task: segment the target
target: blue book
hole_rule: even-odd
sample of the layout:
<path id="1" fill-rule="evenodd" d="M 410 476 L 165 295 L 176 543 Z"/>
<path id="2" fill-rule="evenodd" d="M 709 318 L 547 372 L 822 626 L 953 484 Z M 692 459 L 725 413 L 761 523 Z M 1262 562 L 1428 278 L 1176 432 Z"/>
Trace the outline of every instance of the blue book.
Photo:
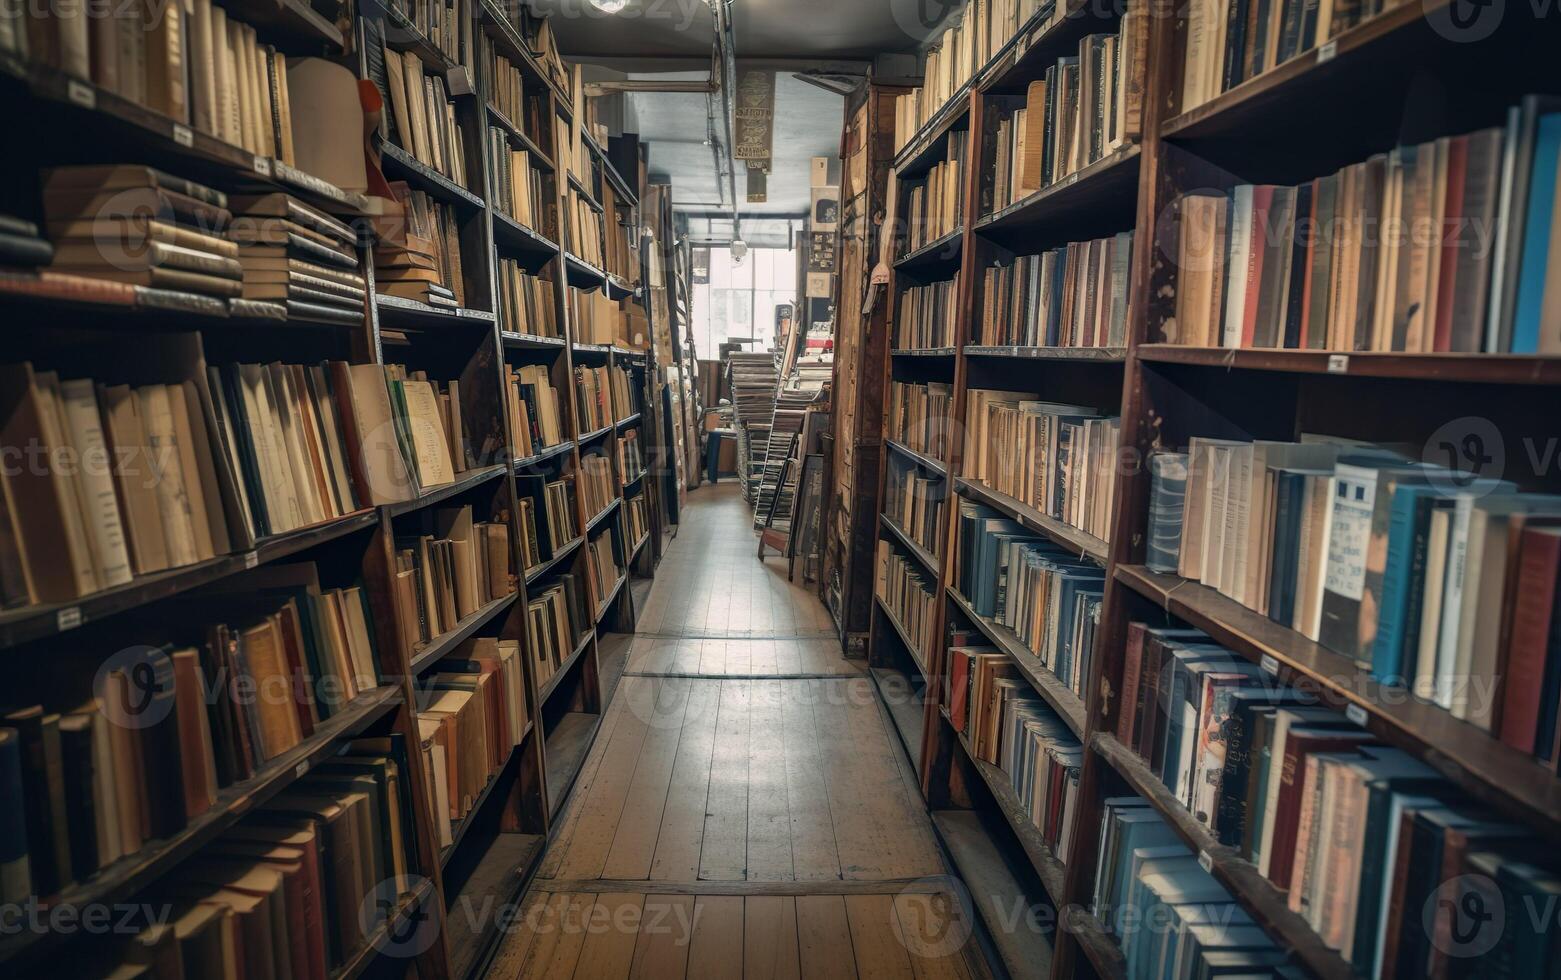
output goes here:
<path id="1" fill-rule="evenodd" d="M 1438 492 L 1431 484 L 1401 484 L 1394 489 L 1389 519 L 1388 544 L 1379 617 L 1371 658 L 1371 674 L 1378 682 L 1402 687 L 1407 683 L 1403 671 L 1404 633 L 1407 627 L 1407 613 L 1410 605 L 1409 594 L 1416 539 L 1424 547 L 1424 530 Z"/>
<path id="2" fill-rule="evenodd" d="M 1548 251 L 1551 234 L 1551 220 L 1555 201 L 1558 165 L 1561 161 L 1561 113 L 1551 113 L 1539 117 L 1529 189 L 1528 204 L 1524 217 L 1521 258 L 1516 302 L 1514 310 L 1510 353 L 1533 354 L 1539 351 L 1541 313 L 1549 259 Z"/>

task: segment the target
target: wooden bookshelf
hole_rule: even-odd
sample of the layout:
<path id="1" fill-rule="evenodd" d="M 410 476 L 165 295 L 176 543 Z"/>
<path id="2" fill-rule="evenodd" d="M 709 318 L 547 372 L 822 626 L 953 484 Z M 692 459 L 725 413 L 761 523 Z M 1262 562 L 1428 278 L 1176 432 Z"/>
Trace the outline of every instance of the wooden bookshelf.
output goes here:
<path id="1" fill-rule="evenodd" d="M 411 873 L 421 880 L 393 918 L 342 964 L 332 979 L 379 974 L 399 922 L 420 909 L 445 923 L 439 940 L 409 963 L 420 977 L 462 980 L 483 964 L 494 936 L 463 933 L 460 915 L 442 916 L 460 898 L 514 900 L 530 875 L 596 733 L 611 694 L 598 663 L 598 627 L 632 633 L 637 603 L 625 570 L 548 686 L 535 684 L 526 621 L 527 602 L 578 560 L 586 532 L 563 544 L 535 568 L 523 568 L 516 506 L 523 481 L 580 468 L 580 442 L 571 438 L 522 460 L 512 446 L 502 396 L 502 365 L 548 363 L 563 406 L 562 432 L 577 433 L 572 391 L 575 358 L 568 288 L 600 289 L 641 304 L 655 323 L 647 289 L 649 249 L 641 249 L 641 267 L 611 275 L 566 253 L 565 246 L 493 208 L 494 177 L 484 146 L 487 126 L 495 126 L 543 172 L 557 173 L 550 133 L 533 136 L 491 104 L 482 58 L 469 69 L 375 4 L 360 5 L 351 39 L 303 0 L 222 5 L 288 56 L 331 54 L 365 74 L 363 33 L 369 19 L 392 18 L 389 46 L 472 88 L 451 98 L 464 141 L 467 185 L 458 184 L 379 136 L 374 141 L 389 180 L 404 180 L 455 210 L 465 305 L 451 308 L 376 293 L 370 240 L 360 237 L 359 258 L 368 293 L 359 322 L 334 323 L 287 317 L 280 306 L 26 272 L 0 274 L 0 303 L 12 316 L 7 330 L 29 351 L 56 332 L 75 341 L 196 333 L 204 338 L 214 363 L 343 360 L 355 364 L 401 363 L 443 379 L 460 376 L 467 433 L 488 435 L 474 467 L 404 503 L 365 510 L 261 540 L 252 548 L 151 575 L 69 602 L 0 611 L 0 651 L 11 657 L 38 656 L 87 632 L 155 616 L 172 599 L 184 616 L 201 602 L 202 589 L 259 567 L 301 559 L 362 575 L 383 682 L 319 725 L 303 743 L 219 794 L 217 804 L 172 838 L 157 840 L 49 899 L 48 905 L 128 901 L 166 877 L 230 827 L 360 735 L 399 734 L 412 746 L 402 784 L 417 819 L 406 829 Z M 63 163 L 145 163 L 233 195 L 284 191 L 368 232 L 371 201 L 270 158 L 257 156 L 55 69 L 0 56 L 0 83 L 11 118 L 39 136 L 7 159 L 5 179 L 34 188 L 40 168 Z M 496 637 L 521 643 L 527 727 L 447 849 L 425 818 L 434 784 L 416 747 L 418 684 L 438 663 L 472 637 Z M 396 528 L 426 520 L 424 511 L 479 501 L 485 517 L 510 523 L 517 592 L 489 602 L 429 643 L 408 643 L 396 616 L 393 581 Z M 614 536 L 615 550 L 647 581 L 661 556 L 668 511 L 658 480 L 618 481 L 619 493 L 599 515 L 576 514 L 576 527 Z M 603 346 L 601 357 L 631 370 L 643 409 L 586 438 L 594 445 L 637 426 L 648 465 L 665 454 L 656 329 L 645 350 Z M 491 40 L 525 77 L 527 98 L 538 100 L 545 119 L 574 117 L 567 95 L 537 62 L 521 32 L 488 0 L 471 8 L 471 36 Z M 558 337 L 501 332 L 497 315 L 498 256 L 551 281 Z M 640 186 L 645 150 L 630 138 L 626 157 L 642 165 L 620 172 L 609 159 L 609 149 L 587 134 L 586 152 L 614 195 L 616 215 L 638 228 Z M 29 970 L 64 937 L 48 932 L 0 941 L 0 965 Z M 645 494 L 651 530 L 629 549 L 624 539 L 623 500 Z M 542 208 L 558 212 L 567 182 L 553 180 Z M 645 217 L 671 248 L 670 214 Z M 545 715 L 544 700 L 564 715 Z"/>
<path id="2" fill-rule="evenodd" d="M 935 648 L 925 667 L 924 725 L 911 757 L 947 852 L 966 882 L 998 880 L 987 892 L 1019 891 L 1027 902 L 1052 902 L 1061 914 L 1054 951 L 1044 968 L 1027 962 L 1024 975 L 1124 977 L 1127 969 L 1114 939 L 1090 913 L 1103 800 L 1126 790 L 1143 796 L 1305 974 L 1352 977 L 1350 965 L 1289 909 L 1286 896 L 1198 824 L 1135 753 L 1115 740 L 1129 622 L 1191 625 L 1285 683 L 1306 685 L 1383 741 L 1421 758 L 1473 801 L 1551 841 L 1561 832 L 1561 779 L 1527 754 L 1401 689 L 1382 689 L 1357 665 L 1205 586 L 1144 568 L 1150 479 L 1142 462 L 1119 470 L 1104 541 L 962 476 L 970 389 L 1038 391 L 1047 400 L 1084 404 L 1120 418 L 1123 458 L 1183 446 L 1190 435 L 1293 440 L 1308 432 L 1419 446 L 1442 423 L 1464 416 L 1491 418 L 1502 432 L 1555 434 L 1553 414 L 1538 406 L 1561 384 L 1561 357 L 1188 347 L 1159 342 L 1161 324 L 1174 314 L 1175 200 L 1183 191 L 1243 183 L 1292 185 L 1394 148 L 1501 124 L 1523 93 L 1558 90 L 1541 67 L 1561 36 L 1556 19 L 1510 10 L 1480 36 L 1448 36 L 1449 0 L 1393 7 L 1185 112 L 1179 107 L 1188 12 L 1151 10 L 1141 138 L 990 214 L 978 213 L 995 149 L 995 123 L 1059 57 L 1076 54 L 1082 36 L 1116 30 L 1128 5 L 1062 0 L 1038 15 L 888 160 L 905 207 L 906 186 L 943 159 L 951 132 L 966 134 L 965 214 L 958 228 L 907 255 L 895 250 L 891 281 L 876 301 L 888 323 L 843 316 L 838 345 L 876 349 L 875 382 L 953 383 L 953 430 L 935 459 L 884 437 L 878 493 L 890 463 L 945 477 L 950 501 L 975 501 L 1105 568 L 1105 589 L 1084 696 L 1073 694 L 1005 628 L 977 615 L 956 587 L 952 560 L 928 563 L 930 555 L 956 555 L 956 528 L 947 526 L 937 549 L 917 549 L 877 510 L 875 536 L 940 578 L 937 636 L 964 622 L 1015 663 L 1023 680 L 1070 725 L 1084 747 L 1070 860 L 1064 869 L 1035 847 L 1004 772 L 974 764 L 947 720 L 947 649 Z M 1105 348 L 1000 347 L 980 344 L 985 268 L 998 260 L 1132 231 L 1126 340 Z M 889 350 L 900 293 L 957 275 L 954 346 L 932 350 Z M 868 654 L 873 671 L 906 670 L 891 657 L 903 641 L 897 622 L 874 607 Z M 1556 491 L 1553 473 L 1516 479 L 1524 489 Z M 1014 853 L 1041 876 L 1033 883 L 1012 872 Z M 870 588 L 875 574 L 858 565 L 848 588 Z M 1492 80 L 1474 92 L 1461 82 L 1472 77 Z"/>

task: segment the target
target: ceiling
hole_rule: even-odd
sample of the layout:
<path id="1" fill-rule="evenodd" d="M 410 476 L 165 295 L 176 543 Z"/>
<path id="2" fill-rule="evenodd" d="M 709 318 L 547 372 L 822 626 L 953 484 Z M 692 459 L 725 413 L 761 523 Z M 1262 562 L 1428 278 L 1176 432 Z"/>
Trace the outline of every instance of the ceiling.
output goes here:
<path id="1" fill-rule="evenodd" d="M 841 97 L 795 77 L 793 73 L 817 67 L 863 75 L 874 56 L 914 49 L 926 34 L 900 27 L 907 14 L 928 5 L 942 11 L 951 0 L 732 0 L 733 26 L 738 68 L 771 67 L 777 71 L 773 155 L 765 204 L 745 203 L 745 171 L 737 169 L 737 191 L 743 238 L 751 244 L 784 244 L 788 230 L 783 216 L 801 217 L 809 208 L 811 157 L 837 157 L 845 103 Z M 586 77 L 646 80 L 704 80 L 708 75 L 715 39 L 713 11 L 706 0 L 626 0 L 617 14 L 605 14 L 590 0 L 532 0 L 538 13 L 550 14 L 560 49 L 569 59 L 597 66 Z M 605 113 L 647 143 L 651 176 L 672 182 L 675 209 L 690 219 L 690 234 L 730 238 L 730 210 L 722 207 L 722 178 L 718 178 L 716 149 L 707 144 L 710 99 L 699 93 L 633 93 L 619 113 Z M 724 139 L 719 95 L 714 98 L 717 141 Z"/>

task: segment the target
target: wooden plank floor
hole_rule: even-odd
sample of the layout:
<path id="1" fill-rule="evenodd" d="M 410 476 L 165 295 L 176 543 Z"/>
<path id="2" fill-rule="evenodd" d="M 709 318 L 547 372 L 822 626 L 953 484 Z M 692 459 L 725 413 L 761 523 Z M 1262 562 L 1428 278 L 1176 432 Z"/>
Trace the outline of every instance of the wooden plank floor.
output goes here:
<path id="1" fill-rule="evenodd" d="M 969 913 L 950 897 L 932 829 L 903 756 L 863 670 L 842 657 L 825 609 L 810 592 L 787 583 L 782 559 L 758 562 L 748 511 L 734 485 L 691 494 L 682 528 L 659 569 L 629 654 L 627 669 L 518 919 L 505 933 L 488 977 L 660 978 L 969 977 L 981 975 L 968 955 Z"/>

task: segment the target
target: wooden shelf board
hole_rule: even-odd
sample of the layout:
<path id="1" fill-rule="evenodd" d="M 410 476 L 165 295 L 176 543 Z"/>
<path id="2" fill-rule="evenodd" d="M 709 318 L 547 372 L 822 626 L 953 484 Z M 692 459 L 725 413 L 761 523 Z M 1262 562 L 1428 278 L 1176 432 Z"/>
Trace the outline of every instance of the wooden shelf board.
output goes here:
<path id="1" fill-rule="evenodd" d="M 513 748 L 500 770 L 492 775 L 474 801 L 466 817 L 452 827 L 452 843 L 441 850 L 440 859 L 441 868 L 447 867 L 470 830 L 476 822 L 476 818 L 499 783 L 505 780 L 506 773 L 514 757 L 518 745 Z M 528 720 L 521 734 L 520 742 L 522 745 L 534 730 L 534 724 Z"/>
<path id="2" fill-rule="evenodd" d="M 634 413 L 615 422 L 615 428 L 620 432 L 639 424 L 641 421 L 641 413 Z"/>
<path id="3" fill-rule="evenodd" d="M 1388 378 L 1424 381 L 1535 385 L 1561 385 L 1561 356 L 1460 353 L 1411 353 L 1333 352 L 1319 350 L 1235 349 L 1154 343 L 1139 345 L 1136 351 L 1139 359 L 1155 363 L 1203 366 L 1224 370 L 1246 370 L 1306 374 L 1325 374 L 1364 378 Z"/>
<path id="4" fill-rule="evenodd" d="M 214 805 L 173 836 L 151 841 L 134 854 L 127 855 L 83 882 L 71 886 L 39 907 L 46 909 L 61 906 L 83 908 L 92 905 L 111 905 L 139 892 L 284 789 L 333 752 L 336 740 L 356 734 L 378 719 L 399 700 L 400 687 L 386 685 L 364 693 L 317 727 L 316 732 L 298 745 L 261 766 L 254 776 L 219 791 Z M 0 942 L 0 962 L 5 962 L 36 942 L 50 943 L 61 938 L 58 934 L 23 930 Z"/>
<path id="5" fill-rule="evenodd" d="M 935 577 L 940 574 L 941 564 L 937 557 L 913 539 L 893 520 L 888 515 L 880 513 L 879 517 L 881 525 L 929 572 Z"/>
<path id="6" fill-rule="evenodd" d="M 588 521 L 586 527 L 586 535 L 590 536 L 614 513 L 621 503 L 621 498 L 616 498 Z"/>
<path id="7" fill-rule="evenodd" d="M 401 925 L 417 909 L 427 902 L 434 893 L 433 881 L 425 878 L 406 896 L 398 909 L 374 930 L 372 934 L 330 975 L 330 980 L 352 980 L 365 974 L 377 960 L 383 947 L 392 941 L 390 937 L 397 933 Z"/>
<path id="8" fill-rule="evenodd" d="M 137 577 L 131 583 L 68 602 L 34 605 L 0 613 L 0 650 L 71 630 L 131 609 L 186 592 L 245 570 L 298 553 L 343 536 L 374 526 L 379 514 L 371 508 L 340 519 L 261 539 L 251 551 L 221 556 L 197 564 Z"/>
<path id="9" fill-rule="evenodd" d="M 1240 857 L 1232 847 L 1219 844 L 1213 834 L 1200 824 L 1162 783 L 1140 757 L 1107 733 L 1095 733 L 1089 743 L 1095 755 L 1113 768 L 1132 789 L 1152 805 L 1195 855 L 1207 856 L 1206 868 L 1274 939 L 1314 976 L 1331 980 L 1349 980 L 1355 976 L 1352 967 L 1336 951 L 1328 948 L 1300 915 L 1289 910 L 1287 896 L 1262 876 L 1254 865 Z"/>
<path id="10" fill-rule="evenodd" d="M 1202 585 L 1133 565 L 1117 565 L 1115 579 L 1232 650 L 1258 662 L 1269 656 L 1279 665 L 1283 679 L 1305 678 L 1309 687 L 1320 690 L 1331 702 L 1363 710 L 1370 731 L 1419 755 L 1452 782 L 1493 805 L 1498 805 L 1549 836 L 1561 835 L 1561 780 L 1532 757 L 1500 742 L 1497 737 L 1395 687 L 1388 698 L 1381 697 L 1382 687 L 1352 661 Z"/>
<path id="11" fill-rule="evenodd" d="M 617 633 L 597 633 L 597 656 L 599 677 L 601 678 L 602 701 L 604 711 L 610 705 L 627 665 L 628 654 L 632 646 L 634 638 L 631 634 Z"/>
<path id="12" fill-rule="evenodd" d="M 1138 144 L 1131 144 L 1120 148 L 1016 202 L 978 220 L 973 227 L 978 234 L 989 235 L 1029 232 L 1042 225 L 1066 222 L 1072 227 L 1092 215 L 1103 215 L 1107 221 L 1118 217 L 1136 201 L 1141 153 Z M 1129 229 L 1117 227 L 1117 231 Z"/>
<path id="13" fill-rule="evenodd" d="M 888 667 L 870 667 L 869 672 L 881 701 L 890 717 L 913 772 L 919 771 L 922 753 L 925 703 L 924 696 L 906 674 Z M 914 695 L 906 700 L 906 693 Z"/>
<path id="14" fill-rule="evenodd" d="M 477 631 L 517 601 L 519 597 L 518 592 L 488 602 L 457 623 L 455 627 L 415 648 L 411 661 L 411 673 L 419 675 L 433 665 L 440 659 L 457 648 Z"/>
<path id="15" fill-rule="evenodd" d="M 588 647 L 595 633 L 591 630 L 587 630 L 581 636 L 572 652 L 567 655 L 544 683 L 538 693 L 538 704 L 545 704 L 558 689 L 570 670 L 578 663 L 582 654 Z"/>
<path id="16" fill-rule="evenodd" d="M 514 349 L 553 350 L 561 350 L 567 346 L 567 341 L 561 337 L 545 337 L 536 335 L 510 332 L 501 332 L 501 338 L 505 346 Z"/>
<path id="17" fill-rule="evenodd" d="M 513 464 L 513 469 L 517 471 L 536 466 L 572 451 L 576 446 L 576 440 L 566 440 L 554 446 L 547 447 L 539 452 L 527 457 L 516 460 Z"/>
<path id="18" fill-rule="evenodd" d="M 911 271 L 929 268 L 957 266 L 960 262 L 964 244 L 964 232 L 962 228 L 948 233 L 896 259 L 892 265 L 896 271 Z"/>
<path id="19" fill-rule="evenodd" d="M 1086 363 L 1125 364 L 1127 351 L 1126 347 L 1043 347 L 970 345 L 963 348 L 967 358 L 1005 359 L 1023 361 L 1053 361 Z"/>
<path id="20" fill-rule="evenodd" d="M 956 733 L 958 743 L 972 766 L 991 792 L 999 812 L 1008 824 L 1056 907 L 1061 908 L 1067 904 L 1065 896 L 1065 867 L 1044 840 L 1040 830 L 1033 823 L 1011 786 L 1009 775 L 998 767 L 976 757 L 968 740 L 964 733 Z"/>
<path id="21" fill-rule="evenodd" d="M 464 914 L 460 910 L 498 909 L 517 902 L 547 844 L 545 836 L 515 833 L 500 833 L 495 836 L 458 894 L 447 896 L 447 905 L 451 912 L 445 916 L 446 943 L 450 951 L 452 979 L 461 980 L 478 976 L 481 968 L 490 957 L 500 936 L 500 916 L 496 914 Z"/>
<path id="22" fill-rule="evenodd" d="M 569 284 L 578 288 L 589 290 L 603 286 L 607 277 L 604 271 L 570 252 L 564 252 L 566 272 Z"/>
<path id="23" fill-rule="evenodd" d="M 930 677 L 923 658 L 923 653 L 919 650 L 898 618 L 881 597 L 875 594 L 874 599 L 885 618 L 891 625 L 905 646 L 910 658 L 914 663 L 924 680 Z"/>
<path id="24" fill-rule="evenodd" d="M 495 465 L 475 469 L 462 474 L 453 482 L 428 489 L 413 500 L 401 502 L 384 508 L 388 516 L 392 518 L 402 516 L 442 502 L 504 475 L 506 467 L 502 465 Z"/>
<path id="25" fill-rule="evenodd" d="M 534 230 L 524 225 L 509 215 L 495 209 L 491 211 L 493 219 L 496 243 L 501 247 L 501 251 L 513 250 L 531 254 L 537 257 L 551 259 L 559 253 L 557 244 Z"/>
<path id="26" fill-rule="evenodd" d="M 376 294 L 374 298 L 382 326 L 397 329 L 447 328 L 453 325 L 473 325 L 491 329 L 497 318 L 492 312 L 458 307 L 439 307 L 411 299 L 383 294 Z"/>
<path id="27" fill-rule="evenodd" d="M 947 589 L 948 597 L 965 617 L 996 646 L 1008 656 L 1040 696 L 1055 710 L 1076 736 L 1082 738 L 1086 728 L 1086 708 L 1081 698 L 1026 648 L 1016 635 L 1005 627 L 977 613 L 966 598 L 951 583 Z"/>
<path id="28" fill-rule="evenodd" d="M 1109 555 L 1109 545 L 1100 539 L 1060 521 L 1014 498 L 991 489 L 979 483 L 963 478 L 956 478 L 955 484 L 958 491 L 1009 516 L 1031 530 L 1045 535 L 1058 545 L 1074 553 L 1104 565 Z"/>
<path id="29" fill-rule="evenodd" d="M 893 439 L 885 439 L 884 445 L 924 469 L 942 476 L 947 476 L 947 468 L 943 462 L 932 457 L 916 451 Z"/>
<path id="30" fill-rule="evenodd" d="M 1070 904 L 1064 912 L 1063 924 L 1071 933 L 1093 968 L 1099 980 L 1127 980 L 1128 976 L 1124 954 L 1118 945 L 1106 932 L 1102 923 L 1084 907 Z"/>
<path id="31" fill-rule="evenodd" d="M 926 170 L 941 157 L 941 138 L 969 120 L 969 101 L 970 83 L 966 83 L 957 90 L 948 102 L 939 108 L 917 132 L 897 153 L 891 165 L 902 180 Z"/>
<path id="32" fill-rule="evenodd" d="M 1058 57 L 1076 53 L 1078 39 L 1088 34 L 1103 33 L 1120 19 L 1119 5 L 1092 3 L 1088 0 L 1060 0 L 1056 5 L 1037 12 L 1016 34 L 1011 51 L 1001 52 L 978 73 L 979 89 L 987 93 L 1009 90 L 1023 91 L 1025 85 L 1042 77 L 1046 68 L 1055 62 Z"/>
<path id="33" fill-rule="evenodd" d="M 595 625 L 599 627 L 602 620 L 611 604 L 615 601 L 621 592 L 628 577 L 627 573 L 619 577 L 612 588 L 594 613 Z"/>
<path id="34" fill-rule="evenodd" d="M 585 535 L 579 535 L 557 549 L 552 557 L 542 563 L 526 571 L 525 579 L 528 586 L 546 575 L 577 550 L 585 540 Z"/>
<path id="35" fill-rule="evenodd" d="M 418 187 L 444 202 L 480 211 L 485 208 L 485 202 L 480 196 L 415 158 L 406 150 L 381 138 L 378 145 L 387 169 L 397 176 L 406 178 Z"/>
<path id="36" fill-rule="evenodd" d="M 936 348 L 916 348 L 894 349 L 890 351 L 890 356 L 900 358 L 912 358 L 931 359 L 954 358 L 958 353 L 955 347 L 938 347 Z"/>
<path id="37" fill-rule="evenodd" d="M 1011 918 L 1013 908 L 1027 908 L 1033 903 L 1011 871 L 1007 859 L 996 847 L 979 814 L 969 810 L 935 810 L 930 815 L 936 832 L 985 925 L 987 933 L 1009 975 L 1017 977 L 1043 977 L 1050 973 L 1052 945 L 1039 930 L 1030 928 L 1022 916 L 1016 929 Z"/>
<path id="38" fill-rule="evenodd" d="M 556 816 L 580 771 L 602 720 L 602 715 L 579 712 L 568 712 L 560 719 L 546 739 L 546 782 L 550 813 Z"/>

